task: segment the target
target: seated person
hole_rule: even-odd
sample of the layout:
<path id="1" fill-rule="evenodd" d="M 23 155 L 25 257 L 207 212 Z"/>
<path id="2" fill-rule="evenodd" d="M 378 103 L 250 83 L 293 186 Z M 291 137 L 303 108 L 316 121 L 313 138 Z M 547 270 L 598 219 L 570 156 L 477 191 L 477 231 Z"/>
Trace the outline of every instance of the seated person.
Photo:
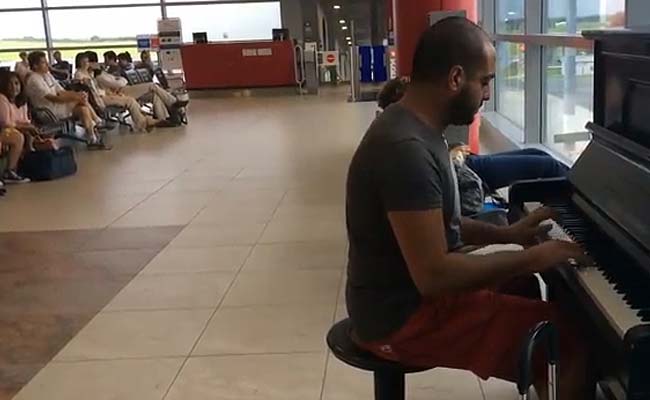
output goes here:
<path id="1" fill-rule="evenodd" d="M 104 62 L 103 64 L 105 71 L 111 74 L 119 77 L 124 76 L 122 72 L 117 61 L 117 55 L 114 51 L 110 50 L 103 53 Z"/>
<path id="2" fill-rule="evenodd" d="M 65 60 L 62 60 L 61 52 L 57 50 L 58 51 L 54 51 L 53 56 L 55 63 L 52 64 L 50 70 L 53 76 L 58 80 L 66 80 L 71 78 L 71 72 L 72 68 L 69 62 Z"/>
<path id="3" fill-rule="evenodd" d="M 21 51 L 19 54 L 20 60 L 15 65 L 14 70 L 19 77 L 20 81 L 24 83 L 26 80 L 27 76 L 31 72 L 29 66 L 28 59 L 27 61 L 28 53 L 25 51 Z"/>
<path id="4" fill-rule="evenodd" d="M 146 50 L 143 50 L 140 54 L 140 60 L 141 61 L 136 64 L 136 68 L 141 69 L 146 69 L 152 77 L 155 76 L 155 68 L 153 62 L 152 63 L 150 52 Z"/>
<path id="5" fill-rule="evenodd" d="M 118 64 L 121 71 L 128 71 L 134 69 L 130 56 L 126 53 L 120 53 L 117 57 Z"/>
<path id="6" fill-rule="evenodd" d="M 494 190 L 509 186 L 515 182 L 520 180 L 561 177 L 566 175 L 569 168 L 542 150 L 529 148 L 486 155 L 476 155 L 471 153 L 466 145 L 462 150 L 465 156 L 463 162 L 480 177 L 490 190 Z M 380 92 L 378 96 L 378 106 L 383 109 L 400 100 L 405 92 L 408 84 L 405 80 L 397 78 L 388 82 Z"/>
<path id="7" fill-rule="evenodd" d="M 8 167 L 4 172 L 0 178 L 0 181 L 8 184 L 15 183 L 25 183 L 30 181 L 30 180 L 19 175 L 17 172 L 18 163 L 23 153 L 24 141 L 24 136 L 15 128 L 4 127 L 0 129 L 0 149 L 6 146 L 9 148 L 8 159 Z"/>
<path id="8" fill-rule="evenodd" d="M 89 52 L 79 53 L 76 57 L 76 71 L 74 77 L 77 80 L 85 84 L 89 87 L 93 97 L 97 97 L 97 103 L 103 107 L 108 106 L 118 106 L 128 109 L 134 124 L 135 131 L 149 131 L 160 122 L 143 114 L 140 104 L 133 98 L 122 93 L 114 92 L 108 92 L 100 88 L 95 77 L 95 71 L 100 71 L 98 64 L 98 58 L 96 52 L 88 51 Z"/>
<path id="9" fill-rule="evenodd" d="M 18 77 L 14 72 L 4 71 L 0 71 L 0 127 L 7 128 L 14 128 L 23 134 L 25 143 L 24 150 L 27 151 L 56 148 L 56 145 L 53 139 L 45 135 L 35 126 L 31 122 L 28 114 L 26 102 L 26 97 L 23 91 L 23 87 Z"/>
<path id="10" fill-rule="evenodd" d="M 571 259 L 580 259 L 585 255 L 578 244 L 550 240 L 523 250 L 480 255 L 462 254 L 453 251 L 463 245 L 481 245 L 505 243 L 532 245 L 546 230 L 538 224 L 553 215 L 548 209 L 542 209 L 507 227 L 497 227 L 460 216 L 456 182 L 443 132 L 449 124 L 465 125 L 470 123 L 483 102 L 489 99 L 491 82 L 495 75 L 496 52 L 490 38 L 477 25 L 462 17 L 449 17 L 428 28 L 420 39 L 415 51 L 411 81 L 402 100 L 386 109 L 370 126 L 354 155 L 348 171 L 346 201 L 347 226 L 349 242 L 346 302 L 352 325 L 352 336 L 357 344 L 378 357 L 417 367 L 443 367 L 471 371 L 483 379 L 495 377 L 513 382 L 517 379 L 520 345 L 530 330 L 541 321 L 553 321 L 560 334 L 560 360 L 559 398 L 592 399 L 596 387 L 587 372 L 589 351 L 578 335 L 580 319 L 558 302 L 541 302 L 534 273 L 548 270 Z M 546 365 L 539 363 L 535 371 L 535 386 L 541 399 L 547 399 Z"/>
<path id="11" fill-rule="evenodd" d="M 29 54 L 28 59 L 32 71 L 25 86 L 25 91 L 30 101 L 34 107 L 45 108 L 52 112 L 57 119 L 65 119 L 73 116 L 81 122 L 85 130 L 89 150 L 105 150 L 109 148 L 102 143 L 98 127 L 101 121 L 89 103 L 87 94 L 64 90 L 50 73 L 45 53 L 41 51 L 36 51 Z"/>
<path id="12" fill-rule="evenodd" d="M 125 78 L 109 73 L 101 72 L 96 78 L 100 88 L 112 93 L 120 93 L 134 98 L 140 101 L 152 101 L 155 118 L 161 121 L 166 120 L 170 117 L 170 111 L 175 113 L 175 109 L 183 105 L 170 93 L 158 85 L 152 82 L 129 85 Z M 104 56 L 108 63 L 109 72 L 113 67 L 113 70 L 120 69 L 116 61 L 110 57 L 107 57 L 105 52 Z"/>

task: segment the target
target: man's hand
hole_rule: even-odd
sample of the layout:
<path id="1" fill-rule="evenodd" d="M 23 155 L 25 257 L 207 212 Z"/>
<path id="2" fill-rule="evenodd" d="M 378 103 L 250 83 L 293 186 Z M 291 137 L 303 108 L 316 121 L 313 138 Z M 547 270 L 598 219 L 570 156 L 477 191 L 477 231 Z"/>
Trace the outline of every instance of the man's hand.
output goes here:
<path id="1" fill-rule="evenodd" d="M 550 225 L 540 225 L 541 222 L 553 218 L 555 215 L 554 211 L 549 208 L 545 207 L 536 210 L 512 225 L 506 228 L 509 242 L 526 246 L 538 243 L 539 238 L 546 236 L 551 227 Z"/>
<path id="2" fill-rule="evenodd" d="M 587 263 L 588 257 L 578 244 L 562 241 L 550 240 L 533 247 L 527 250 L 532 254 L 532 263 L 528 266 L 530 273 L 542 272 L 557 266 L 562 263 L 566 263 L 572 260 L 582 263 Z"/>

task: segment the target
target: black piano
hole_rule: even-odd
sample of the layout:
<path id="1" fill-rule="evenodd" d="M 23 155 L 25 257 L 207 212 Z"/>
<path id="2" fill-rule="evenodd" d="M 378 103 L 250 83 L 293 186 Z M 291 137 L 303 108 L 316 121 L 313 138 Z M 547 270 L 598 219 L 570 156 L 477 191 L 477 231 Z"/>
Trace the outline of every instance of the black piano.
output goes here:
<path id="1" fill-rule="evenodd" d="M 650 399 L 650 33 L 626 30 L 583 31 L 583 36 L 594 40 L 594 120 L 586 125 L 592 139 L 565 179 L 536 180 L 516 183 L 510 190 L 511 211 L 515 214 L 542 204 L 554 208 L 558 215 L 550 236 L 574 241 L 581 244 L 594 261 L 593 265 L 562 268 L 556 283 L 567 287 L 574 303 L 587 318 L 589 329 L 584 335 L 597 344 L 597 367 L 605 392 L 612 397 L 631 400 Z"/>

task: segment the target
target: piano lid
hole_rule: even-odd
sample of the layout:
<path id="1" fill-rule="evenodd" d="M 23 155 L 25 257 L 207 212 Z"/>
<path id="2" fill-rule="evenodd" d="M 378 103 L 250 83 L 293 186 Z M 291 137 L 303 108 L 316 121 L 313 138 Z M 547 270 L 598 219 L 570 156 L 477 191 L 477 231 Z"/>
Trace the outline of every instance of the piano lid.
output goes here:
<path id="1" fill-rule="evenodd" d="M 650 31 L 621 29 L 582 32 L 585 37 L 595 40 L 594 53 L 594 122 L 586 125 L 593 135 L 593 139 L 578 159 L 569 173 L 569 179 L 586 206 L 603 218 L 600 224 L 620 246 L 627 249 L 650 274 Z"/>

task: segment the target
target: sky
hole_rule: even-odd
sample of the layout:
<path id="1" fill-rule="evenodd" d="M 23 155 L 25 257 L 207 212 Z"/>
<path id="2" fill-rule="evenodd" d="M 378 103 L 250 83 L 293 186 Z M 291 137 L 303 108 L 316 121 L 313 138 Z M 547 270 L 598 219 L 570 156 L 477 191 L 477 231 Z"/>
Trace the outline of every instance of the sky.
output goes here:
<path id="1" fill-rule="evenodd" d="M 168 6 L 168 17 L 182 17 L 183 35 L 185 41 L 192 41 L 192 32 L 207 31 L 209 40 L 223 40 L 224 33 L 232 40 L 237 40 L 271 38 L 271 29 L 281 27 L 280 2 L 268 2 L 264 3 Z M 86 40 L 95 35 L 101 37 L 126 37 L 141 34 L 155 34 L 158 19 L 161 11 L 160 6 L 143 6 L 145 7 L 72 10 L 50 10 L 50 20 L 53 39 L 71 39 Z M 29 36 L 44 38 L 42 15 L 40 11 L 13 11 L 0 13 L 0 39 L 19 38 Z M 49 6 L 97 4 L 108 0 L 48 0 Z M 17 1 L 28 3 L 33 0 L 0 0 L 0 9 L 11 3 L 15 5 Z M 119 2 L 138 3 L 151 3 L 151 0 L 112 0 L 111 5 Z"/>

